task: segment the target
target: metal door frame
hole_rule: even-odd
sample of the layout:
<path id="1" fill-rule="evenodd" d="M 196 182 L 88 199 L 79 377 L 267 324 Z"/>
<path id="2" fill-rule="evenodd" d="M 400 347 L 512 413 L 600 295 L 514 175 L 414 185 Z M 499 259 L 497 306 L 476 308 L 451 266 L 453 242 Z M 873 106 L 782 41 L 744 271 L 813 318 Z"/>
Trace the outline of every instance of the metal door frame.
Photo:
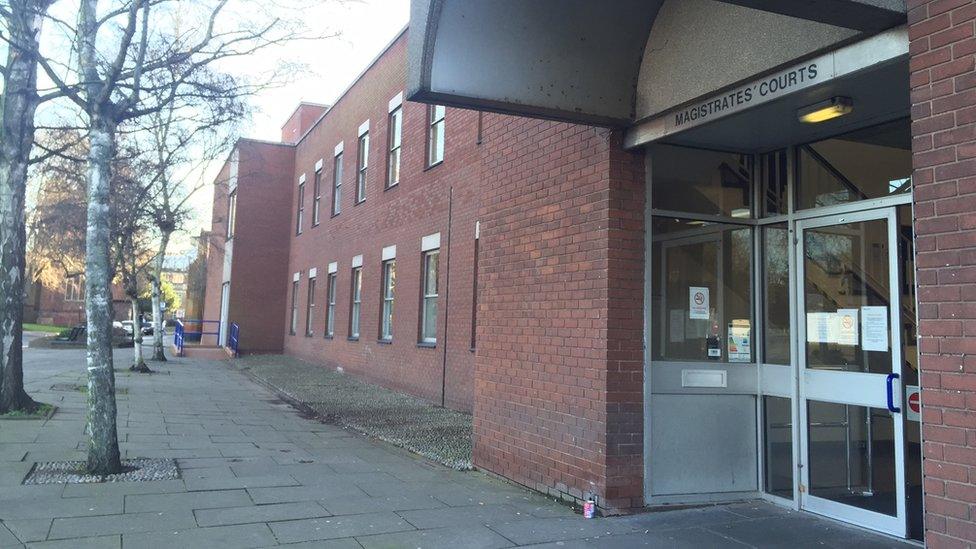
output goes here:
<path id="1" fill-rule="evenodd" d="M 796 436 L 799 440 L 798 464 L 799 472 L 798 505 L 802 509 L 904 538 L 906 534 L 906 512 L 904 424 L 901 412 L 892 411 L 894 440 L 896 515 L 892 516 L 851 506 L 809 494 L 809 440 L 807 412 L 807 399 L 873 407 L 886 407 L 884 391 L 870 399 L 856 386 L 885 384 L 884 375 L 852 372 L 827 372 L 807 369 L 806 344 L 806 320 L 804 231 L 841 224 L 880 220 L 887 220 L 889 276 L 889 343 L 891 351 L 891 373 L 901 375 L 902 349 L 900 322 L 901 301 L 897 245 L 898 227 L 895 206 L 883 208 L 800 220 L 796 221 L 793 251 L 796 276 L 795 280 L 796 326 L 795 336 L 798 389 L 798 398 L 795 404 L 799 410 Z M 903 391 L 901 381 L 893 380 L 898 389 L 893 389 L 895 407 L 900 409 Z M 839 376 L 851 376 L 846 378 L 862 382 L 838 386 Z M 836 392 L 834 397 L 824 397 L 822 391 L 825 386 Z M 817 398 L 808 398 L 817 393 Z"/>

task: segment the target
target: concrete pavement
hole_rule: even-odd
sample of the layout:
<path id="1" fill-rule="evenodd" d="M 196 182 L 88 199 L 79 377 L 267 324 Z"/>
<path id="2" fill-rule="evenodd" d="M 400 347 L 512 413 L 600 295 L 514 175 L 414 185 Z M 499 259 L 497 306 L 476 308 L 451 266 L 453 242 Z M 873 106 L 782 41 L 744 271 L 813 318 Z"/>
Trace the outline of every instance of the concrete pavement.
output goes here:
<path id="1" fill-rule="evenodd" d="M 590 520 L 538 494 L 478 472 L 455 471 L 352 431 L 304 418 L 269 392 L 221 362 L 181 359 L 158 365 L 158 375 L 146 376 L 126 372 L 131 349 L 117 350 L 118 386 L 127 390 L 119 396 L 119 428 L 124 457 L 176 457 L 183 473 L 180 480 L 136 483 L 22 486 L 21 481 L 35 461 L 84 459 L 84 394 L 70 386 L 84 383 L 84 352 L 79 350 L 29 349 L 25 356 L 29 393 L 61 408 L 49 421 L 0 421 L 0 547 L 255 547 L 278 546 L 339 548 L 382 547 L 586 547 L 821 546 L 897 547 L 905 544 L 809 515 L 755 503 Z"/>

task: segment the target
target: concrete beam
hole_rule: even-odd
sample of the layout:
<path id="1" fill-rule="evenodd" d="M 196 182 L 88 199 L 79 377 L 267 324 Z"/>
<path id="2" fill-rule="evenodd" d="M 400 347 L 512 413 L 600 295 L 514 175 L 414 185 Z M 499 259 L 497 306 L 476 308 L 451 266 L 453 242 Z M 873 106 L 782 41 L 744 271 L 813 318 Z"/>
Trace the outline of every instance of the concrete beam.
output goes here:
<path id="1" fill-rule="evenodd" d="M 878 32 L 905 23 L 907 19 L 907 8 L 905 0 L 731 0 L 717 0 L 722 2 L 814 21 L 870 33 Z"/>

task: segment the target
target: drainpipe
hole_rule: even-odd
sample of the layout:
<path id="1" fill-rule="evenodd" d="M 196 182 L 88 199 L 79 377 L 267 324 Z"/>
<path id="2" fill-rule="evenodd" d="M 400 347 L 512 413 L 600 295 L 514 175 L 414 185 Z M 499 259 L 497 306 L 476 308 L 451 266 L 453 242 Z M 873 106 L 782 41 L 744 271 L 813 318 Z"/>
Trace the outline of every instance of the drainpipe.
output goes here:
<path id="1" fill-rule="evenodd" d="M 442 359 L 442 391 L 441 406 L 446 408 L 446 374 L 447 366 L 449 321 L 450 271 L 450 266 L 452 253 L 451 244 L 452 219 L 453 201 L 453 185 L 449 189 L 449 199 L 448 222 L 446 240 L 448 255 L 447 253 L 445 284 L 445 296 L 444 319 L 445 328 L 444 335 Z"/>

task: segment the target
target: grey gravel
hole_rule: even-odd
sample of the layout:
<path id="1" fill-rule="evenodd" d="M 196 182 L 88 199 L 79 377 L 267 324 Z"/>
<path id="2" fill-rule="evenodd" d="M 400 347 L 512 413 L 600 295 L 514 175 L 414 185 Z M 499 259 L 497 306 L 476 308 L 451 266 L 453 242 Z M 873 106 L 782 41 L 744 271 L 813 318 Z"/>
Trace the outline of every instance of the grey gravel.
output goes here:
<path id="1" fill-rule="evenodd" d="M 77 484 L 135 482 L 175 480 L 180 478 L 179 467 L 174 459 L 131 459 L 122 461 L 126 471 L 122 473 L 107 475 L 92 475 L 84 472 L 85 461 L 57 461 L 36 463 L 24 480 L 23 484 L 28 485 L 51 484 Z"/>
<path id="2" fill-rule="evenodd" d="M 351 375 L 340 373 L 330 368 L 282 355 L 253 355 L 234 361 L 234 365 L 274 389 L 285 397 L 310 409 L 323 420 L 341 425 L 403 448 L 457 470 L 468 470 L 472 468 L 472 415 L 436 406 L 425 400 L 395 392 L 377 385 L 364 382 Z"/>

